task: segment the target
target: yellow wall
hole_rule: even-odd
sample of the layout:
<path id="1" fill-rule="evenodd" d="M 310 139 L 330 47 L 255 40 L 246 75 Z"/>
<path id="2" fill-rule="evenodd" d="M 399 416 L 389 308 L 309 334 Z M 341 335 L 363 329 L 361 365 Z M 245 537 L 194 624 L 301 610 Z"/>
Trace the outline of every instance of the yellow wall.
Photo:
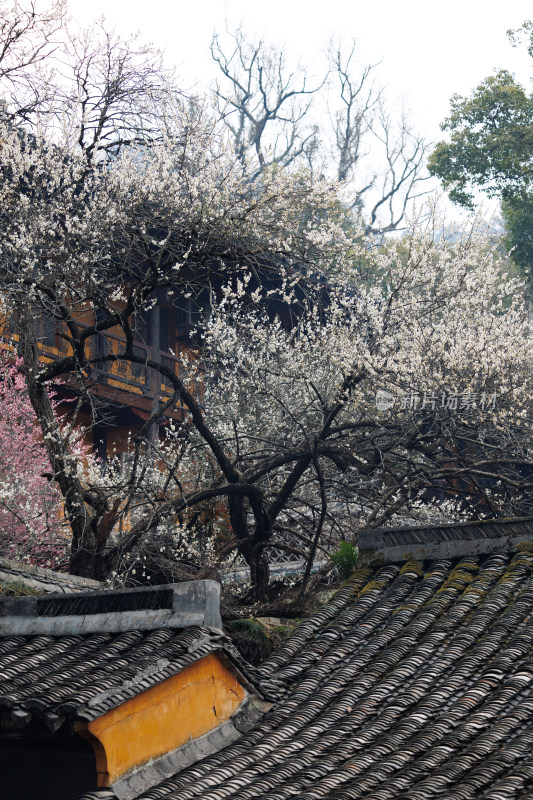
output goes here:
<path id="1" fill-rule="evenodd" d="M 171 751 L 211 730 L 228 719 L 237 710 L 245 696 L 245 690 L 216 654 L 212 654 L 193 663 L 179 673 L 90 722 L 76 722 L 76 730 L 91 741 L 96 757 L 99 787 L 106 787 L 130 771 L 152 759 Z"/>

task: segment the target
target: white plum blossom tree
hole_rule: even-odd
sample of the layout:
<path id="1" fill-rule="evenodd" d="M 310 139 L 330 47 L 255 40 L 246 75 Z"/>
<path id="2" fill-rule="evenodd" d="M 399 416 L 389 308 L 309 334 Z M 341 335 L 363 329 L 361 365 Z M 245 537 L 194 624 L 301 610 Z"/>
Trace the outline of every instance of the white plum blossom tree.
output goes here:
<path id="1" fill-rule="evenodd" d="M 517 281 L 508 278 L 476 226 L 451 242 L 437 235 L 436 222 L 412 225 L 410 236 L 373 247 L 342 223 L 342 209 L 331 186 L 309 181 L 304 172 L 266 172 L 260 185 L 252 183 L 211 122 L 182 112 L 173 137 L 88 165 L 87 154 L 68 139 L 27 138 L 6 128 L 3 133 L 1 202 L 4 235 L 0 244 L 0 286 L 12 316 L 26 373 L 29 396 L 41 424 L 55 480 L 61 491 L 72 532 L 71 570 L 102 577 L 119 570 L 126 557 L 173 526 L 185 542 L 191 515 L 208 503 L 221 501 L 230 522 L 225 536 L 216 535 L 209 548 L 216 562 L 237 551 L 250 566 L 253 596 L 263 597 L 269 581 L 268 548 L 274 545 L 296 550 L 311 562 L 327 536 L 338 539 L 365 527 L 423 515 L 427 504 L 452 495 L 465 514 L 519 513 L 530 504 L 530 335 Z M 92 372 L 101 361 L 137 363 L 164 377 L 172 391 L 133 440 L 133 462 L 128 472 L 86 468 L 63 433 L 46 390 L 59 379 L 74 378 L 81 402 L 90 408 Z M 153 306 L 161 291 L 180 297 L 211 286 L 211 316 L 201 329 L 198 355 L 183 359 L 178 375 L 164 362 L 138 355 L 133 346 L 132 317 Z M 65 347 L 53 362 L 42 364 L 32 320 L 43 313 L 53 317 Z M 112 327 L 123 330 L 122 348 L 102 356 L 87 344 Z M 184 409 L 183 418 L 162 442 L 149 432 L 160 415 Z M 120 517 L 133 512 L 133 525 L 118 536 Z M 392 407 L 381 411 L 376 404 L 377 392 L 386 392 Z M 190 390 L 193 380 L 205 386 L 201 398 Z M 301 541 L 301 547 L 286 543 L 287 531 Z"/>
<path id="2" fill-rule="evenodd" d="M 268 581 L 268 549 L 274 543 L 283 548 L 287 531 L 300 540 L 300 547 L 287 546 L 312 561 L 319 545 L 354 535 L 358 529 L 405 521 L 443 518 L 446 513 L 478 517 L 522 513 L 531 507 L 530 332 L 523 310 L 519 283 L 506 277 L 498 258 L 486 248 L 482 232 L 474 227 L 457 242 L 436 241 L 434 229 L 415 225 L 409 237 L 360 254 L 381 278 L 379 285 L 329 287 L 325 303 L 309 301 L 291 325 L 268 316 L 259 291 L 247 294 L 245 286 L 227 290 L 211 316 L 202 338 L 202 376 L 206 386 L 202 406 L 182 392 L 190 432 L 181 455 L 179 492 L 146 514 L 129 533 L 129 546 L 170 513 L 215 497 L 226 498 L 233 538 L 220 549 L 223 556 L 234 547 L 248 562 L 257 598 L 264 595 Z M 183 364 L 183 375 L 197 376 L 198 361 Z"/>
<path id="3" fill-rule="evenodd" d="M 47 389 L 53 382 L 72 375 L 82 400 L 91 408 L 90 384 L 95 366 L 122 359 L 159 371 L 171 381 L 175 378 L 167 366 L 137 354 L 133 345 L 133 316 L 151 308 L 162 291 L 182 297 L 211 285 L 252 272 L 257 286 L 264 275 L 283 294 L 290 295 L 295 261 L 324 272 L 341 266 L 344 235 L 341 223 L 330 218 L 329 210 L 336 211 L 336 200 L 328 185 L 312 185 L 304 173 L 264 175 L 260 185 L 252 184 L 210 119 L 181 107 L 176 118 L 167 117 L 158 141 L 125 148 L 110 157 L 107 145 L 96 153 L 81 146 L 75 131 L 49 137 L 5 124 L 0 132 L 0 196 L 3 237 L 0 247 L 0 287 L 25 367 L 29 396 L 41 424 L 53 472 L 63 494 L 66 513 L 73 530 L 71 569 L 85 574 L 108 569 L 100 562 L 120 510 L 129 504 L 115 486 L 96 487 L 85 484 L 54 414 Z M 41 364 L 34 322 L 43 316 L 54 321 L 64 354 L 51 363 Z M 125 333 L 121 353 L 97 354 L 91 343 L 112 327 Z M 179 380 L 168 408 L 187 401 L 186 383 Z M 130 495 L 137 490 L 142 470 L 128 488 Z"/>
<path id="4" fill-rule="evenodd" d="M 269 581 L 268 549 L 274 545 L 297 551 L 310 565 L 327 541 L 353 536 L 359 528 L 438 514 L 445 498 L 456 500 L 456 513 L 489 515 L 521 513 L 531 505 L 531 377 L 530 332 L 518 285 L 484 241 L 483 227 L 477 223 L 448 241 L 434 213 L 424 223 L 412 221 L 408 235 L 376 245 L 355 227 L 333 183 L 314 179 L 304 167 L 268 168 L 250 153 L 238 154 L 215 115 L 177 94 L 168 75 L 158 72 L 148 98 L 128 70 L 128 53 L 110 39 L 105 48 L 108 67 L 102 74 L 100 60 L 83 58 L 85 79 L 104 99 L 118 85 L 115 105 L 97 102 L 86 113 L 58 91 L 53 119 L 46 104 L 33 110 L 30 125 L 6 118 L 0 128 L 0 294 L 25 374 L 28 396 L 40 425 L 50 467 L 50 481 L 60 490 L 71 535 L 70 570 L 77 574 L 104 578 L 117 571 L 148 543 L 157 549 L 164 537 L 179 537 L 175 551 L 190 575 L 207 574 L 194 538 L 204 536 L 213 568 L 236 552 L 249 564 L 253 598 L 265 597 Z M 131 459 L 125 471 L 114 462 L 105 466 L 81 451 L 71 423 L 80 409 L 97 419 L 93 388 L 97 367 L 127 362 L 169 386 L 164 398 L 155 391 L 153 412 L 131 441 Z M 163 296 L 168 303 L 208 296 L 211 312 L 197 330 L 177 372 L 154 353 L 135 349 L 135 321 L 154 308 Z M 49 392 L 59 381 L 71 387 L 77 402 L 68 427 L 57 417 Z M 53 360 L 42 361 L 34 320 L 52 319 L 60 346 Z M 228 525 L 207 527 L 202 520 L 213 503 Z M 112 329 L 121 333 L 113 350 L 102 351 L 96 343 Z M 173 421 L 163 439 L 154 432 L 162 415 Z M 112 78 L 130 73 L 125 85 Z"/>

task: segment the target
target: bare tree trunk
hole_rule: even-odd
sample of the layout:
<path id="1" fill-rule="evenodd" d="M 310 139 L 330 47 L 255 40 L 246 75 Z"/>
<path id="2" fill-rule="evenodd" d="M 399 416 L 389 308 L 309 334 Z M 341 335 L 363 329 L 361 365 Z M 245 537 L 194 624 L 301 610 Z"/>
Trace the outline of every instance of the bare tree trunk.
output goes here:
<path id="1" fill-rule="evenodd" d="M 95 577 L 97 569 L 97 540 L 93 527 L 96 521 L 92 519 L 86 504 L 85 492 L 74 467 L 74 458 L 67 451 L 48 391 L 38 377 L 40 365 L 38 345 L 33 329 L 33 322 L 19 316 L 19 342 L 26 375 L 29 398 L 41 427 L 44 441 L 52 470 L 52 474 L 62 493 L 65 513 L 72 532 L 72 539 L 70 561 L 70 573 L 86 577 Z"/>
<path id="2" fill-rule="evenodd" d="M 263 539 L 255 543 L 249 541 L 239 547 L 239 551 L 243 556 L 250 569 L 250 576 L 251 586 L 247 598 L 251 602 L 257 602 L 265 599 L 270 579 L 270 570 L 268 560 L 265 551 L 265 540 Z"/>
<path id="3" fill-rule="evenodd" d="M 272 528 L 259 500 L 254 501 L 254 513 L 256 526 L 255 533 L 251 533 L 246 515 L 245 501 L 243 495 L 236 495 L 229 498 L 230 521 L 235 535 L 239 541 L 238 551 L 245 560 L 250 569 L 251 588 L 248 596 L 251 601 L 258 601 L 264 599 L 270 579 L 270 571 L 268 561 L 265 552 L 265 544 L 271 538 Z"/>
<path id="4" fill-rule="evenodd" d="M 254 547 L 251 552 L 250 570 L 251 578 L 251 588 L 249 596 L 250 600 L 254 602 L 260 601 L 265 599 L 270 579 L 270 570 L 268 561 L 264 549 L 258 550 Z"/>
<path id="5" fill-rule="evenodd" d="M 324 478 L 318 457 L 318 451 L 317 442 L 315 439 L 315 444 L 313 462 L 320 488 L 321 506 L 321 511 L 314 538 L 310 549 L 305 571 L 300 592 L 300 598 L 304 597 L 306 588 L 309 580 L 319 542 L 327 512 L 328 505 L 327 500 L 327 496 Z"/>

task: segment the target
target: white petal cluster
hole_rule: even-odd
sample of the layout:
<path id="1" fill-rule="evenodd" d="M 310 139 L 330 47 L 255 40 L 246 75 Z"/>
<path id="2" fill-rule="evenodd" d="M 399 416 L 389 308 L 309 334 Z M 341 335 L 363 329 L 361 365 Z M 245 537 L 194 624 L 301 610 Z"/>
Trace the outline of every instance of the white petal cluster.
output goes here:
<path id="1" fill-rule="evenodd" d="M 227 506 L 236 486 L 244 487 L 242 522 L 247 540 L 264 546 L 287 529 L 299 531 L 306 548 L 323 525 L 328 505 L 328 530 L 333 539 L 353 529 L 389 522 L 396 514 L 415 514 L 445 485 L 463 504 L 465 493 L 492 513 L 507 511 L 510 497 L 526 498 L 531 460 L 531 334 L 519 281 L 509 277 L 478 219 L 460 234 L 448 239 L 433 215 L 412 223 L 408 235 L 373 246 L 347 220 L 333 186 L 312 180 L 304 171 L 272 170 L 251 181 L 255 168 L 239 161 L 210 117 L 181 106 L 163 134 L 149 145 L 124 147 L 111 157 L 104 147 L 87 154 L 70 128 L 60 136 L 0 127 L 0 291 L 4 308 L 20 319 L 52 314 L 72 352 L 64 361 L 64 371 L 90 394 L 92 364 L 87 361 L 82 326 L 91 323 L 103 307 L 126 337 L 133 312 L 147 312 L 174 292 L 188 301 L 192 292 L 211 288 L 211 314 L 201 333 L 200 353 L 183 352 L 179 365 L 179 380 L 171 411 L 185 415 L 182 425 L 162 442 L 131 442 L 133 460 L 129 473 L 112 461 L 106 470 L 60 431 L 49 445 L 60 449 L 63 477 L 74 484 L 87 518 L 113 506 L 133 526 L 144 519 L 148 530 L 175 526 L 175 557 L 199 558 L 188 515 L 207 498 Z M 203 552 L 227 544 L 232 525 L 226 521 L 223 531 L 210 529 Z M 376 407 L 376 392 L 387 392 L 394 402 L 386 412 Z M 26 363 L 27 373 L 45 382 L 46 366 Z M 186 387 L 203 387 L 200 401 L 186 398 Z M 470 399 L 450 407 L 441 400 L 450 396 Z M 406 396 L 426 399 L 406 405 Z M 133 296 L 132 310 L 120 316 Z"/>

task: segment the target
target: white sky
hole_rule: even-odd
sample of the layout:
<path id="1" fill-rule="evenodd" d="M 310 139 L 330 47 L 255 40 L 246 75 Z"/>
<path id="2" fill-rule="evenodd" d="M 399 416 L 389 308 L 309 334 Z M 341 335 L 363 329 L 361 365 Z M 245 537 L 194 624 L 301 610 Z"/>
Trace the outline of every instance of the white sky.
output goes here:
<path id="1" fill-rule="evenodd" d="M 448 112 L 450 96 L 454 93 L 466 94 L 496 68 L 508 68 L 524 84 L 531 78 L 531 61 L 525 47 L 512 48 L 506 37 L 506 29 L 519 27 L 523 21 L 533 16 L 532 0 L 508 0 L 504 3 L 484 0 L 450 0 L 438 3 L 430 0 L 328 0 L 313 4 L 304 0 L 271 0 L 255 3 L 251 0 L 109 0 L 70 0 L 70 13 L 81 22 L 87 22 L 103 13 L 122 35 L 139 30 L 146 39 L 166 49 L 168 62 L 179 65 L 186 88 L 206 86 L 215 72 L 207 52 L 213 31 L 223 32 L 226 21 L 231 29 L 242 21 L 244 29 L 285 47 L 289 54 L 312 68 L 320 64 L 324 47 L 330 36 L 355 36 L 360 47 L 362 63 L 383 61 L 378 74 L 379 81 L 388 87 L 388 98 L 391 103 L 404 96 L 412 110 L 417 128 L 431 139 L 439 137 L 439 124 Z"/>
<path id="2" fill-rule="evenodd" d="M 523 84 L 528 85 L 533 76 L 530 57 L 525 46 L 513 48 L 506 37 L 507 29 L 516 28 L 533 15 L 531 0 L 508 0 L 504 3 L 488 0 L 449 0 L 437 3 L 426 0 L 324 0 L 314 3 L 303 0 L 150 0 L 69 0 L 70 14 L 83 25 L 103 14 L 122 36 L 139 30 L 143 38 L 165 49 L 168 64 L 177 65 L 183 88 L 201 93 L 217 73 L 209 54 L 209 46 L 214 30 L 223 34 L 226 24 L 231 31 L 242 22 L 243 29 L 285 49 L 290 61 L 304 63 L 311 73 L 323 74 L 325 46 L 331 37 L 357 38 L 361 64 L 383 62 L 375 72 L 376 82 L 385 87 L 389 107 L 400 107 L 403 99 L 410 109 L 414 129 L 431 142 L 443 137 L 438 126 L 448 114 L 450 97 L 455 93 L 466 95 L 497 68 L 506 68 Z M 497 210 L 497 203 L 488 203 L 487 213 Z"/>

